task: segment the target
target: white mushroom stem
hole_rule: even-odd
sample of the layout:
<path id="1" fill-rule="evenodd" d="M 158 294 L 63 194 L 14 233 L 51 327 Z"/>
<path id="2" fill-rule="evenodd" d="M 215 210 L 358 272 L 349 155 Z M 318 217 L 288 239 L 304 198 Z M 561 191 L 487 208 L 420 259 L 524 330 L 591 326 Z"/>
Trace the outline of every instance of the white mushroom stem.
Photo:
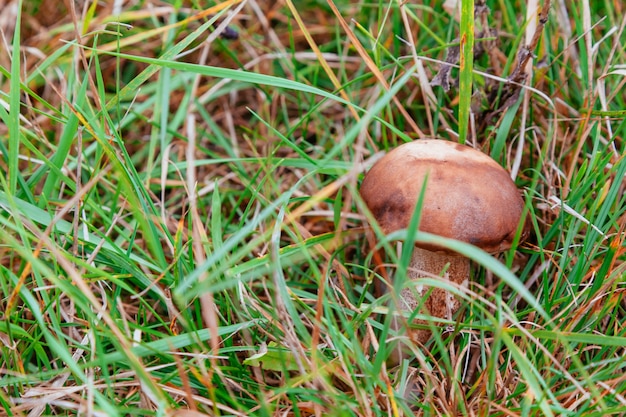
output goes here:
<path id="1" fill-rule="evenodd" d="M 435 252 L 415 247 L 407 274 L 408 279 L 415 279 L 425 277 L 439 276 L 458 285 L 468 286 L 470 265 L 468 258 L 461 256 Z M 431 290 L 426 301 L 422 301 L 421 297 L 431 289 L 417 285 L 411 285 L 410 283 L 401 290 L 400 297 L 400 308 L 405 311 L 413 311 L 421 305 L 427 309 L 431 316 L 446 319 L 451 319 L 453 314 L 460 308 L 460 302 L 454 295 L 440 288 L 435 288 Z M 417 330 L 414 335 L 415 339 L 423 343 L 430 338 L 430 330 Z M 423 320 L 418 323 L 425 323 Z M 445 269 L 443 276 L 441 273 Z"/>

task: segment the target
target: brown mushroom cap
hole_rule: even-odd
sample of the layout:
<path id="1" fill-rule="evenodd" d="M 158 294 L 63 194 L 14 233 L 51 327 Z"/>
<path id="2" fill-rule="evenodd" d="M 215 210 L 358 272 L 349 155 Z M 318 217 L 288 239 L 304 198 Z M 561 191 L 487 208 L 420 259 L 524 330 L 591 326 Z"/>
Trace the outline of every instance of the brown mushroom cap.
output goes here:
<path id="1" fill-rule="evenodd" d="M 361 196 L 379 223 L 384 232 L 388 233 L 408 227 L 423 185 L 427 181 L 419 230 L 469 243 L 493 254 L 510 248 L 523 212 L 524 202 L 517 188 L 506 170 L 488 156 L 467 146 L 443 140 L 429 139 L 406 143 L 394 149 L 377 162 L 365 176 L 360 189 Z M 425 249 L 439 251 L 446 249 L 431 245 L 418 245 Z M 522 241 L 527 233 L 526 227 L 522 234 Z"/>

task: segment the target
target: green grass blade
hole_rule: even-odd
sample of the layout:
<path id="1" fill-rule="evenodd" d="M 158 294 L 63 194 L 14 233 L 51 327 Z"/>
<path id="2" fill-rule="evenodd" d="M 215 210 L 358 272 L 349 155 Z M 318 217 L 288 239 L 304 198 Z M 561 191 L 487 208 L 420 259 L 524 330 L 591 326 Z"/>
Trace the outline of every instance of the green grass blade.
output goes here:
<path id="1" fill-rule="evenodd" d="M 463 0 L 461 4 L 460 43 L 459 106 L 459 142 L 464 144 L 468 137 L 468 131 L 471 108 L 471 102 L 473 94 L 473 73 L 474 39 L 474 0 Z"/>
<path id="2" fill-rule="evenodd" d="M 21 77 L 21 38 L 20 34 L 21 26 L 21 20 L 22 0 L 17 2 L 17 20 L 14 29 L 11 52 L 11 71 L 9 101 L 9 111 L 7 124 L 9 132 L 8 161 L 9 187 L 8 192 L 14 195 L 16 194 L 19 172 L 20 139 L 20 135 L 21 93 L 20 83 Z"/>

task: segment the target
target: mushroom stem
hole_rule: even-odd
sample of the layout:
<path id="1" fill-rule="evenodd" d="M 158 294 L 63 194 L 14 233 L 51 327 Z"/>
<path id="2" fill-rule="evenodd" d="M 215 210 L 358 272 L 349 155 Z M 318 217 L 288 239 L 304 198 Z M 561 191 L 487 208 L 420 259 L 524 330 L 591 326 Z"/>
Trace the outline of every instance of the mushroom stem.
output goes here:
<path id="1" fill-rule="evenodd" d="M 445 269 L 442 278 L 459 285 L 467 286 L 469 279 L 470 259 L 460 256 L 435 252 L 415 247 L 407 274 L 409 280 L 434 275 L 441 276 L 441 272 Z M 454 295 L 440 288 L 433 288 L 424 303 L 419 299 L 429 290 L 420 285 L 411 285 L 402 289 L 400 294 L 401 304 L 400 308 L 405 311 L 413 311 L 421 304 L 426 307 L 431 316 L 446 319 L 451 319 L 453 314 L 460 308 L 460 302 Z M 412 331 L 412 338 L 424 344 L 430 337 L 432 331 L 423 329 Z M 418 320 L 418 324 L 426 324 L 426 321 Z"/>

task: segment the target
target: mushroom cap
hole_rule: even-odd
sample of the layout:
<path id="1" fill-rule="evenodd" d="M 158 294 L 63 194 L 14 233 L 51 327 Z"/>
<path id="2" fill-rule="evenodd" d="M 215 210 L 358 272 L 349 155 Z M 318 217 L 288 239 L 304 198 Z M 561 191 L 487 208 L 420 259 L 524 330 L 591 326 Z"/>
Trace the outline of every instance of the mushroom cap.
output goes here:
<path id="1" fill-rule="evenodd" d="M 506 170 L 486 154 L 466 146 L 449 141 L 433 139 L 422 139 L 404 144 L 392 150 L 375 164 L 364 177 L 360 190 L 361 196 L 386 234 L 408 227 L 423 186 L 426 180 L 426 188 L 422 209 L 419 230 L 472 244 L 490 253 L 504 251 L 510 247 L 523 214 L 524 202 L 517 188 Z M 449 251 L 436 245 L 416 244 L 422 248 L 433 251 Z M 528 229 L 524 226 L 521 241 L 528 235 Z"/>

